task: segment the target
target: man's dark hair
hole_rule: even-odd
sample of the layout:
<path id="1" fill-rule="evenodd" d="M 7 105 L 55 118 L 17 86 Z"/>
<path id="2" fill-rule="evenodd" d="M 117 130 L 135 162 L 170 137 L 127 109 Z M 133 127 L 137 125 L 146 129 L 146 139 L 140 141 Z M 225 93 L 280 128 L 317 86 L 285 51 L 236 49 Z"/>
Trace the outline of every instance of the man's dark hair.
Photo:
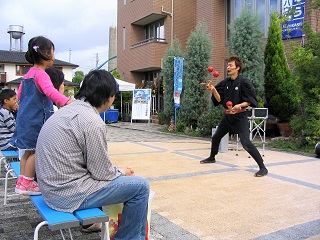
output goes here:
<path id="1" fill-rule="evenodd" d="M 78 93 L 75 97 L 77 99 L 83 99 L 87 102 L 89 102 L 92 106 L 96 107 L 100 107 L 104 103 L 111 97 L 114 96 L 117 90 L 117 86 L 116 81 L 111 73 L 105 70 L 91 70 L 85 77 Z"/>
<path id="2" fill-rule="evenodd" d="M 60 70 L 56 68 L 52 67 L 47 67 L 45 71 L 49 76 L 51 80 L 54 87 L 55 87 L 58 91 L 60 86 L 64 81 L 64 73 Z"/>
<path id="3" fill-rule="evenodd" d="M 244 66 L 243 62 L 241 58 L 237 56 L 232 56 L 228 59 L 227 63 L 228 62 L 236 61 L 235 62 L 236 67 L 240 67 L 239 72 L 239 73 L 243 71 L 244 67 Z"/>
<path id="4" fill-rule="evenodd" d="M 13 97 L 16 96 L 16 92 L 14 90 L 10 89 L 3 89 L 0 94 L 0 102 L 2 106 L 4 104 L 4 100 L 6 99 L 8 100 Z"/>

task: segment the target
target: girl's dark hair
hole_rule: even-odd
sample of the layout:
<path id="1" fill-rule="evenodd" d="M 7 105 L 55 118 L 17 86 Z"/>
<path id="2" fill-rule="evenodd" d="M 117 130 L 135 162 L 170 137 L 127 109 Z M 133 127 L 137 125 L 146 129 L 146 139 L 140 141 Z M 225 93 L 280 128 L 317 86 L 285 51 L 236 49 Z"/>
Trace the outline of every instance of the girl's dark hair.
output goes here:
<path id="1" fill-rule="evenodd" d="M 117 90 L 117 86 L 116 81 L 111 73 L 105 70 L 91 70 L 85 77 L 78 93 L 75 97 L 76 99 L 80 99 L 84 98 L 85 101 L 90 103 L 94 107 L 99 107 L 109 99 L 109 97 L 114 96 Z"/>
<path id="2" fill-rule="evenodd" d="M 49 76 L 51 80 L 54 87 L 55 87 L 58 91 L 60 86 L 64 81 L 64 73 L 60 70 L 56 68 L 52 67 L 47 67 L 45 71 Z"/>
<path id="3" fill-rule="evenodd" d="M 51 40 L 48 39 L 42 36 L 38 36 L 33 38 L 29 40 L 28 45 L 28 50 L 25 55 L 26 60 L 30 63 L 33 64 L 38 64 L 43 60 L 47 61 L 52 59 L 51 51 L 53 47 L 53 52 L 54 50 L 54 45 Z"/>
<path id="4" fill-rule="evenodd" d="M 14 90 L 10 89 L 3 89 L 0 94 L 0 104 L 2 105 L 4 104 L 4 100 L 6 99 L 8 100 L 16 95 L 16 92 Z"/>
<path id="5" fill-rule="evenodd" d="M 243 71 L 244 70 L 244 66 L 243 62 L 241 58 L 237 56 L 232 56 L 228 59 L 227 63 L 228 62 L 236 61 L 235 62 L 236 67 L 240 67 L 239 72 L 239 73 Z"/>

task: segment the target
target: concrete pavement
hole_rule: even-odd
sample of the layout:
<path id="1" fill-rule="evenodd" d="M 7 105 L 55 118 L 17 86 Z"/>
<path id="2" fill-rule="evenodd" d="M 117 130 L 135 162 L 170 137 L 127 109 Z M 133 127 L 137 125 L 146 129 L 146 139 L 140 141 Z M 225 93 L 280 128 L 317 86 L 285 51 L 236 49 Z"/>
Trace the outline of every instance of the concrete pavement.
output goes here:
<path id="1" fill-rule="evenodd" d="M 217 164 L 199 164 L 199 160 L 208 156 L 210 147 L 210 139 L 189 137 L 159 132 L 164 127 L 150 123 L 118 123 L 108 124 L 109 154 L 114 165 L 129 166 L 135 170 L 136 174 L 148 179 L 152 189 L 156 194 L 152 202 L 151 231 L 150 239 L 158 240 L 163 239 L 191 240 L 196 239 L 209 240 L 218 239 L 235 240 L 250 239 L 257 240 L 280 239 L 306 239 L 313 240 L 320 239 L 320 159 L 313 156 L 307 156 L 266 149 L 264 153 L 265 163 L 269 170 L 268 176 L 261 178 L 256 178 L 252 175 L 258 170 L 255 162 L 246 152 L 240 149 L 237 157 L 234 143 L 229 143 L 229 152 L 217 154 Z M 9 198 L 9 203 L 6 207 L 1 204 L 0 239 L 32 239 L 34 228 L 41 219 L 27 197 L 21 197 L 16 195 Z M 77 229 L 73 229 L 74 239 L 99 239 L 99 234 L 83 234 Z M 43 226 L 40 232 L 41 239 L 60 239 L 59 233 L 52 233 Z M 2 180 L 0 188 L 4 189 Z"/>

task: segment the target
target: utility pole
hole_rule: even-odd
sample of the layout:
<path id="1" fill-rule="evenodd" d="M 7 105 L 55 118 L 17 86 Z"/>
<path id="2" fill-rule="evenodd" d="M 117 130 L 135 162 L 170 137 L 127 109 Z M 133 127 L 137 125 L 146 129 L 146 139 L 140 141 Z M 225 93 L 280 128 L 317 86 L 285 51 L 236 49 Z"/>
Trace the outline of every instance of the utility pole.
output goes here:
<path id="1" fill-rule="evenodd" d="M 71 47 L 69 50 L 69 63 L 71 63 Z"/>
<path id="2" fill-rule="evenodd" d="M 96 53 L 96 68 L 97 68 L 99 64 L 99 60 L 98 53 Z"/>

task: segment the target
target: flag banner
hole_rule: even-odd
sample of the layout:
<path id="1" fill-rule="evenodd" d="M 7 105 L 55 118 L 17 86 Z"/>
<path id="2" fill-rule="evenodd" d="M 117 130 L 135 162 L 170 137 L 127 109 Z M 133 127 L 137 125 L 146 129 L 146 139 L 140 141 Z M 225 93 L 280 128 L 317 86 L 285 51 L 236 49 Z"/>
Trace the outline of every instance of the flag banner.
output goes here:
<path id="1" fill-rule="evenodd" d="M 174 106 L 176 109 L 180 108 L 180 97 L 182 90 L 182 85 L 183 69 L 184 59 L 180 57 L 175 57 L 174 60 Z"/>

